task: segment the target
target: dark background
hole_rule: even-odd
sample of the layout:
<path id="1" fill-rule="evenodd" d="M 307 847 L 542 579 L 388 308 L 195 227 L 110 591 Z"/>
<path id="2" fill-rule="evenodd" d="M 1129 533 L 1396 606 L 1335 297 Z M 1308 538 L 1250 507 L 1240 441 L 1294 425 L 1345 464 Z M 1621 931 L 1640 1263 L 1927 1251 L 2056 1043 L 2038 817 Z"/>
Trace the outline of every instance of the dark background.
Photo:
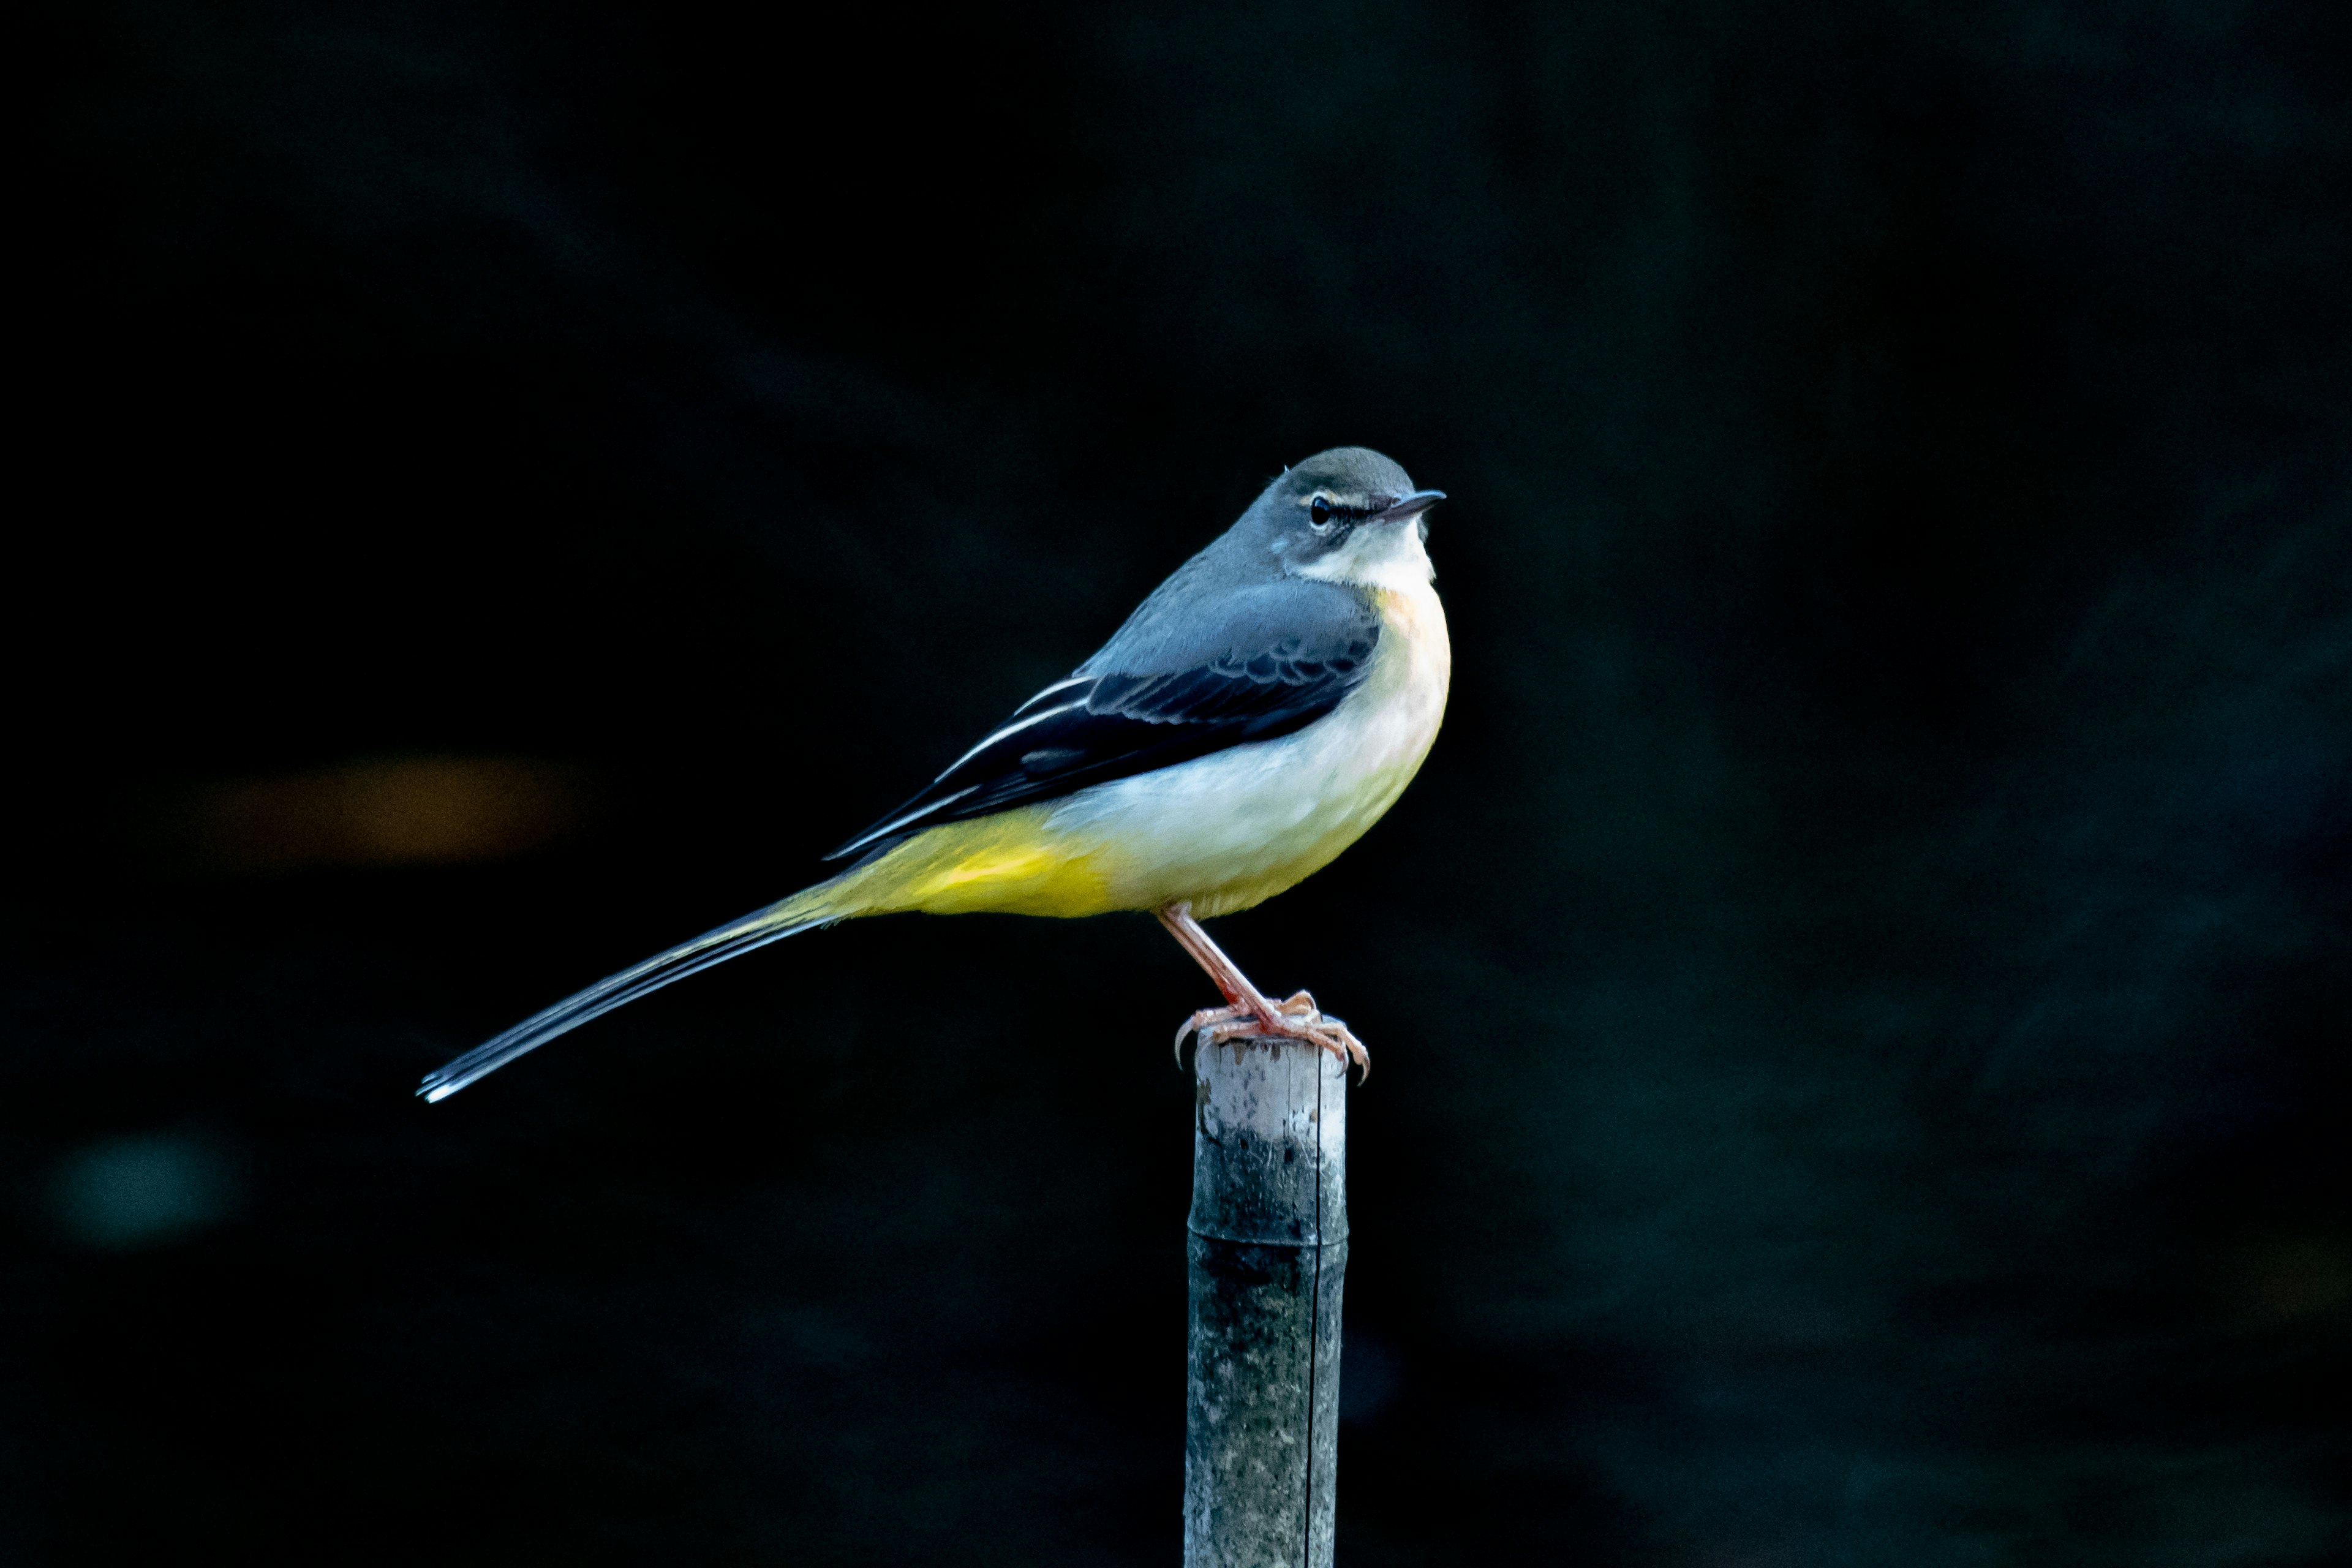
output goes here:
<path id="1" fill-rule="evenodd" d="M 1098 639 L 1286 462 L 1333 443 L 1377 445 L 1454 497 L 1433 520 L 1458 665 L 1448 727 L 1419 784 L 1350 857 L 1219 934 L 1267 986 L 1310 984 L 1370 1041 L 1380 1068 L 1357 1100 L 1339 1546 L 1348 1563 L 2263 1565 L 2343 1560 L 2352 1341 L 2352 11 L 2322 4 L 1086 5 L 966 15 L 163 0 L 44 11 L 16 176 L 16 483 L 5 578 L 12 814 L 0 952 L 0 1557 L 43 1562 L 1101 1563 L 1174 1561 L 1179 1535 L 1188 1089 L 1166 1041 L 1207 986 L 1149 921 L 878 921 L 793 942 L 601 1022 L 438 1108 L 408 1098 L 417 1074 L 580 984 L 776 896 Z"/>

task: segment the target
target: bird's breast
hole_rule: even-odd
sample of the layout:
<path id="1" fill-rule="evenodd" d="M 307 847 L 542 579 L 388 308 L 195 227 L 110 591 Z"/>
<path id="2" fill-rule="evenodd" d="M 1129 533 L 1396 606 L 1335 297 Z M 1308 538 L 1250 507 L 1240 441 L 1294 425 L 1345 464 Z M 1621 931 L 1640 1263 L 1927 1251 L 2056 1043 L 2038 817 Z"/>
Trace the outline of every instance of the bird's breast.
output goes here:
<path id="1" fill-rule="evenodd" d="M 1381 589 L 1374 595 L 1381 612 L 1383 632 L 1367 688 L 1387 687 L 1382 700 L 1374 704 L 1384 711 L 1392 733 L 1383 736 L 1383 744 L 1408 757 L 1406 783 L 1424 759 L 1441 725 L 1450 685 L 1451 660 L 1450 641 L 1443 607 L 1433 586 L 1424 582 L 1407 588 Z"/>
<path id="2" fill-rule="evenodd" d="M 1388 810 L 1419 770 L 1441 727 L 1450 680 L 1450 647 L 1443 608 L 1430 584 L 1417 583 L 1375 591 L 1383 626 L 1367 679 L 1330 713 L 1287 737 L 1235 747 L 1162 770 L 1082 792 L 1052 812 L 1048 826 L 1055 837 L 1076 848 L 1105 876 L 1113 907 L 1150 908 L 1182 900 L 1203 918 L 1249 907 L 1288 888 L 1335 858 Z"/>

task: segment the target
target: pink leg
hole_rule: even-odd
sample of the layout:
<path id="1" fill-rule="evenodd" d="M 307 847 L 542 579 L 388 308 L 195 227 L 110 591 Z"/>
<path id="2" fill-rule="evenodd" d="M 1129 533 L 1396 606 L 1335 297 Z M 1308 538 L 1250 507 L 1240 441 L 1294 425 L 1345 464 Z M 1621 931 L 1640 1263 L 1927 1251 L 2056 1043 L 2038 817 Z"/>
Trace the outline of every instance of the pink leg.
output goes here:
<path id="1" fill-rule="evenodd" d="M 1310 1042 L 1359 1068 L 1368 1078 L 1369 1054 L 1342 1021 L 1322 1015 L 1309 994 L 1302 990 L 1278 1005 L 1270 1001 L 1256 988 L 1192 917 L 1188 904 L 1178 902 L 1155 911 L 1161 923 L 1207 973 L 1228 1001 L 1226 1007 L 1200 1010 L 1177 1032 L 1178 1051 L 1186 1037 L 1206 1029 L 1205 1047 L 1233 1038 L 1290 1038 Z"/>

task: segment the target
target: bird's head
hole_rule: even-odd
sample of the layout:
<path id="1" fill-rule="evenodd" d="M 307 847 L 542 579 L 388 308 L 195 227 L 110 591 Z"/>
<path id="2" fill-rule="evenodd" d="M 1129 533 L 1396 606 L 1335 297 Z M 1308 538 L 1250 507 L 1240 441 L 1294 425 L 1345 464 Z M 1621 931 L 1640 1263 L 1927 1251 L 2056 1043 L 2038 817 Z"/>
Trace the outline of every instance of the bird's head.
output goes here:
<path id="1" fill-rule="evenodd" d="M 1443 491 L 1415 489 L 1403 468 L 1385 456 L 1364 447 L 1340 447 L 1321 452 L 1289 468 L 1265 490 L 1250 510 L 1257 535 L 1288 575 L 1374 588 L 1402 588 L 1429 583 L 1434 573 L 1424 547 L 1427 509 L 1444 497 Z"/>

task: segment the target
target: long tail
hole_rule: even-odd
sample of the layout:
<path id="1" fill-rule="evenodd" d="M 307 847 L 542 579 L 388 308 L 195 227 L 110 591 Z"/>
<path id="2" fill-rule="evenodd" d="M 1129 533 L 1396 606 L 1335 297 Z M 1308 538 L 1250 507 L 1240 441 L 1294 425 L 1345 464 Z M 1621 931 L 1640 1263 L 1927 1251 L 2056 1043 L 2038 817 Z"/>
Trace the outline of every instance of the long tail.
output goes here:
<path id="1" fill-rule="evenodd" d="M 845 879 L 835 879 L 711 931 L 614 974 L 530 1017 L 425 1077 L 417 1092 L 429 1103 L 441 1100 L 551 1039 L 656 990 L 764 945 L 858 912 L 830 896 Z"/>

